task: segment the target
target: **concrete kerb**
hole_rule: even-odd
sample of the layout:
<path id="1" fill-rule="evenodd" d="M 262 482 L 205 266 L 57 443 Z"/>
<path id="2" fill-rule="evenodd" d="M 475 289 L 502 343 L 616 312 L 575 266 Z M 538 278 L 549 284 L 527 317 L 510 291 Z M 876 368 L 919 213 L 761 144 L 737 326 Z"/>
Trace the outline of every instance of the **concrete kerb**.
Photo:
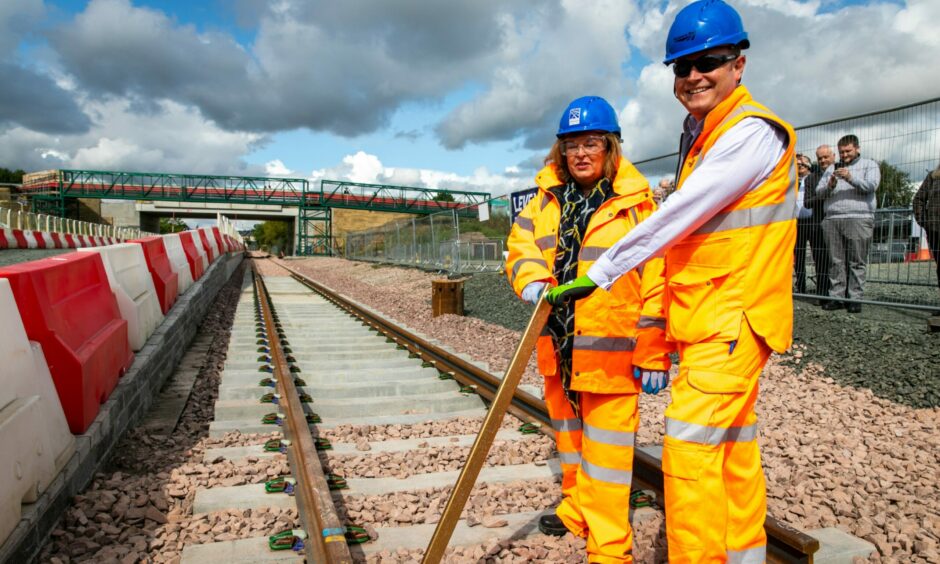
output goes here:
<path id="1" fill-rule="evenodd" d="M 216 296 L 243 258 L 243 254 L 235 254 L 214 262 L 206 273 L 174 305 L 164 320 L 139 353 L 128 372 L 123 376 L 107 401 L 103 404 L 95 421 L 86 433 L 76 437 L 76 450 L 64 468 L 36 503 L 22 506 L 24 517 L 0 549 L 0 562 L 26 563 L 36 561 L 43 546 L 73 496 L 84 490 L 105 461 L 124 432 L 143 418 L 146 407 L 152 404 L 154 391 L 160 389 L 182 357 Z"/>

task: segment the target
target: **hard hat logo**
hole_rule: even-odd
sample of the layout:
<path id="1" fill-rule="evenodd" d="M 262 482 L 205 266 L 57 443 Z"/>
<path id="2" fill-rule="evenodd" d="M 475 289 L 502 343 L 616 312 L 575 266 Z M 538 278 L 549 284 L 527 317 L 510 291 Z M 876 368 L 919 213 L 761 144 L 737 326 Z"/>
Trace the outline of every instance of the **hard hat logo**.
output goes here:
<path id="1" fill-rule="evenodd" d="M 749 41 L 740 16 L 734 8 L 722 0 L 699 0 L 689 4 L 678 12 L 670 28 L 666 43 L 664 64 L 670 64 L 679 58 L 718 47 L 729 45 L 744 49 L 749 48 Z"/>
<path id="2" fill-rule="evenodd" d="M 573 108 L 569 110 L 568 125 L 572 126 L 580 124 L 581 108 Z"/>

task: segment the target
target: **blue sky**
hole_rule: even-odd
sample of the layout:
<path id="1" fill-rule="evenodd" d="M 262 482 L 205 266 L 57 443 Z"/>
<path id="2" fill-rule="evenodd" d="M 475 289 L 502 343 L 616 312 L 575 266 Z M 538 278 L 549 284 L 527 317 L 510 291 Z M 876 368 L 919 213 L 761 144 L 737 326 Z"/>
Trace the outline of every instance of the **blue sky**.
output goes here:
<path id="1" fill-rule="evenodd" d="M 659 63 L 670 19 L 687 0 L 602 0 L 578 4 L 547 0 L 477 0 L 473 2 L 429 3 L 419 0 L 363 0 L 354 3 L 250 0 L 4 0 L 0 12 L 0 63 L 18 87 L 0 92 L 0 165 L 34 170 L 65 167 L 226 174 L 277 174 L 312 178 L 341 178 L 369 182 L 487 190 L 496 193 L 528 185 L 553 140 L 558 118 L 569 100 L 589 93 L 607 97 L 619 112 L 627 157 L 638 160 L 673 151 L 683 113 L 671 94 L 671 72 Z M 738 0 L 735 4 L 753 41 L 744 82 L 757 98 L 797 125 L 928 99 L 940 93 L 940 78 L 931 73 L 940 44 L 932 22 L 940 21 L 940 2 L 932 1 Z"/>

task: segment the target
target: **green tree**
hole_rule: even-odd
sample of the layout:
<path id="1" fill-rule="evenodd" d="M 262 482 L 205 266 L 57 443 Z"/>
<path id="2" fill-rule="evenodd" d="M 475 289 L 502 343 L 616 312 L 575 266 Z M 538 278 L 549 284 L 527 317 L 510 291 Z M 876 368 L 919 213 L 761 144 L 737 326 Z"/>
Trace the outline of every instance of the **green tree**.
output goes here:
<path id="1" fill-rule="evenodd" d="M 433 201 L 446 202 L 454 202 L 455 200 L 453 196 L 450 192 L 444 191 L 439 191 L 433 198 L 432 197 Z"/>
<path id="2" fill-rule="evenodd" d="M 253 229 L 252 235 L 259 248 L 266 247 L 270 249 L 276 247 L 280 250 L 288 252 L 291 239 L 290 226 L 288 222 L 282 221 L 266 221 L 256 224 Z"/>
<path id="3" fill-rule="evenodd" d="M 176 233 L 187 230 L 187 226 L 183 220 L 178 218 L 160 218 L 159 223 L 160 234 Z"/>
<path id="4" fill-rule="evenodd" d="M 22 179 L 25 172 L 21 169 L 13 170 L 1 167 L 0 168 L 0 182 L 7 183 L 22 183 Z"/>
<path id="5" fill-rule="evenodd" d="M 906 207 L 911 205 L 914 189 L 911 183 L 910 174 L 901 170 L 885 161 L 879 163 L 881 176 L 881 180 L 876 192 L 876 202 L 879 208 Z"/>

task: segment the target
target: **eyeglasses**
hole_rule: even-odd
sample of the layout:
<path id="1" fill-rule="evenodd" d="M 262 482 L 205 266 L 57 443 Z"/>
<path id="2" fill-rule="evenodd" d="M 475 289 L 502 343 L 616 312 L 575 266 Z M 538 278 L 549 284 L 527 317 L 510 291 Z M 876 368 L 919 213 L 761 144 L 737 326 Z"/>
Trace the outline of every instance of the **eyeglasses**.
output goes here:
<path id="1" fill-rule="evenodd" d="M 706 55 L 693 60 L 679 60 L 674 63 L 673 70 L 676 77 L 681 78 L 689 77 L 693 67 L 701 73 L 704 74 L 714 71 L 728 62 L 735 60 L 740 56 L 733 54 L 728 54 L 724 55 Z"/>
<path id="2" fill-rule="evenodd" d="M 561 151 L 562 155 L 577 154 L 580 148 L 587 155 L 594 155 L 599 153 L 607 148 L 607 142 L 606 138 L 597 136 L 591 136 L 584 139 L 580 144 L 573 141 L 565 141 L 561 143 Z"/>
<path id="3" fill-rule="evenodd" d="M 804 162 L 799 162 L 797 163 L 798 167 L 810 168 L 810 165 Z"/>

